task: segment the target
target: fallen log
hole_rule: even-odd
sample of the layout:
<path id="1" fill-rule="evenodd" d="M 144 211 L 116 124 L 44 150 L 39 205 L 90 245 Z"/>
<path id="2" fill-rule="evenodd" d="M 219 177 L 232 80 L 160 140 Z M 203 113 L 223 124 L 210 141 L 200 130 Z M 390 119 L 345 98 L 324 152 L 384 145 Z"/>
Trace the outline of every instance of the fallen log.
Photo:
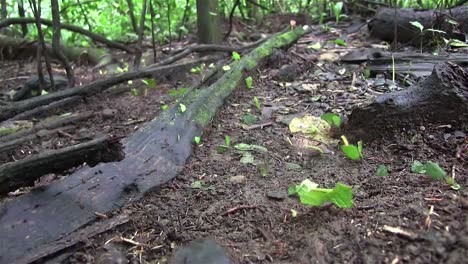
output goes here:
<path id="1" fill-rule="evenodd" d="M 36 124 L 28 129 L 24 129 L 17 132 L 0 137 L 0 142 L 7 142 L 23 137 L 33 134 L 41 130 L 46 129 L 53 129 L 58 128 L 63 126 L 75 124 L 84 120 L 88 120 L 94 114 L 90 112 L 84 113 L 77 113 L 67 116 L 61 117 L 57 117 L 42 121 Z"/>
<path id="2" fill-rule="evenodd" d="M 22 137 L 11 140 L 4 142 L 0 142 L 0 153 L 5 154 L 7 154 L 9 150 L 10 151 L 20 146 L 20 145 L 33 140 L 42 138 L 59 133 L 60 132 L 69 132 L 75 129 L 77 127 L 73 126 L 66 126 L 62 127 L 53 129 L 46 129 L 40 130 L 35 133 L 30 135 L 26 135 Z"/>
<path id="3" fill-rule="evenodd" d="M 30 58 L 36 56 L 38 41 L 31 41 L 21 38 L 16 38 L 7 36 L 0 34 L 0 58 L 5 59 L 9 59 Z M 104 49 L 88 47 L 89 48 L 74 47 L 61 45 L 61 48 L 65 54 L 66 57 L 71 61 L 77 62 L 79 64 L 87 64 L 103 66 L 112 62 L 112 56 Z M 48 56 L 55 58 L 55 56 L 50 45 L 47 45 Z"/>
<path id="4" fill-rule="evenodd" d="M 0 208 L 0 263 L 27 263 L 39 260 L 36 256 L 49 244 L 61 239 L 67 240 L 84 227 L 99 219 L 96 213 L 105 214 L 139 199 L 147 192 L 172 179 L 182 170 L 185 163 L 191 154 L 195 136 L 201 136 L 204 128 L 215 115 L 218 108 L 222 106 L 224 101 L 244 79 L 244 73 L 254 70 L 260 61 L 270 55 L 274 48 L 280 48 L 292 43 L 308 31 L 303 28 L 298 28 L 294 30 L 271 38 L 238 61 L 232 63 L 231 68 L 217 81 L 205 89 L 194 90 L 176 105 L 163 112 L 140 130 L 128 137 L 123 144 L 124 159 L 119 162 L 102 163 L 92 168 L 84 167 L 63 180 L 52 184 L 40 190 L 34 191 L 2 204 Z M 186 111 L 181 112 L 179 103 L 186 105 Z"/>
<path id="5" fill-rule="evenodd" d="M 426 53 L 412 52 L 392 52 L 370 48 L 361 48 L 352 50 L 343 56 L 341 57 L 341 61 L 348 63 L 357 63 L 368 62 L 366 68 L 370 70 L 372 75 L 383 72 L 392 72 L 413 75 L 417 77 L 425 77 L 431 74 L 436 64 L 447 61 L 463 66 L 468 66 L 468 55 L 455 53 L 444 55 L 435 55 Z"/>
<path id="6" fill-rule="evenodd" d="M 39 178 L 43 175 L 50 173 L 61 173 L 67 169 L 81 165 L 85 162 L 91 166 L 95 165 L 101 162 L 108 162 L 122 159 L 119 154 L 120 148 L 110 137 L 104 137 L 57 150 L 46 151 L 39 154 L 30 156 L 18 161 L 7 163 L 0 165 L 0 195 L 24 186 L 30 186 Z"/>
<path id="7" fill-rule="evenodd" d="M 468 70 L 450 62 L 442 63 L 436 65 L 431 75 L 423 81 L 404 90 L 390 93 L 379 96 L 369 105 L 353 110 L 346 125 L 344 127 L 344 134 L 353 139 L 362 139 L 367 141 L 387 136 L 391 136 L 402 131 L 403 128 L 415 128 L 421 125 L 436 124 L 452 124 L 459 127 L 468 127 Z"/>
<path id="8" fill-rule="evenodd" d="M 462 6 L 442 11 L 434 10 L 397 9 L 391 8 L 381 8 L 379 11 L 369 23 L 368 28 L 372 37 L 387 41 L 394 41 L 395 36 L 397 41 L 404 43 L 411 42 L 419 46 L 421 34 L 420 29 L 410 24 L 410 22 L 417 21 L 423 25 L 425 29 L 435 29 L 443 31 L 447 33 L 442 35 L 439 33 L 425 32 L 426 38 L 431 41 L 434 41 L 434 34 L 439 34 L 435 36 L 442 36 L 448 39 L 455 38 L 464 40 L 464 34 L 468 34 L 468 6 Z M 454 25 L 453 21 L 459 24 Z"/>

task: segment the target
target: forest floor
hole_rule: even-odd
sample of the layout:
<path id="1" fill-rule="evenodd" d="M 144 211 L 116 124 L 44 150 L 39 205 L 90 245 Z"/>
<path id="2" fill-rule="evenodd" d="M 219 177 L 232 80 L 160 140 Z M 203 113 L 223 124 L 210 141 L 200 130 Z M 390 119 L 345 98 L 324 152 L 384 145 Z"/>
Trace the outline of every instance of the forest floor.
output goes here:
<path id="1" fill-rule="evenodd" d="M 286 51 L 278 50 L 254 74 L 254 89 L 240 88 L 232 95 L 206 130 L 182 173 L 174 180 L 149 193 L 141 200 L 116 212 L 130 215 L 130 221 L 93 238 L 82 248 L 68 258 L 68 263 L 95 263 L 105 251 L 117 250 L 134 263 L 166 263 L 176 247 L 201 238 L 212 238 L 225 248 L 232 258 L 242 263 L 464 263 L 468 256 L 468 178 L 467 157 L 456 158 L 461 143 L 458 135 L 466 133 L 453 125 L 439 124 L 403 131 L 393 137 L 364 143 L 363 160 L 352 161 L 343 156 L 338 146 L 329 145 L 329 151 L 323 155 L 313 156 L 291 146 L 287 139 L 294 138 L 286 122 L 293 117 L 308 114 L 316 116 L 333 111 L 345 116 L 352 109 L 391 89 L 392 85 L 388 80 L 382 83 L 376 77 L 365 78 L 360 65 L 342 65 L 337 59 L 351 48 L 369 45 L 360 33 L 347 39 L 348 47 L 341 47 L 331 43 L 316 52 L 306 47 L 316 42 L 337 39 L 339 32 L 316 32 L 305 36 Z M 138 129 L 157 115 L 163 105 L 175 100 L 168 93 L 170 88 L 191 84 L 195 74 L 188 74 L 184 80 L 158 84 L 158 89 L 149 89 L 147 95 L 135 96 L 128 91 L 121 93 L 112 93 L 112 89 L 69 108 L 66 112 L 80 112 L 91 111 L 96 114 L 90 119 L 79 124 L 74 132 L 29 143 L 7 156 L 0 157 L 5 162 L 59 146 L 75 144 L 84 138 L 92 138 L 100 133 L 124 136 Z M 333 188 L 338 181 L 353 188 L 354 206 L 350 209 L 340 209 L 332 205 L 309 207 L 300 204 L 298 198 L 288 196 L 287 187 L 298 183 L 308 178 L 325 188 Z M 456 191 L 443 182 L 433 182 L 423 175 L 410 172 L 414 160 L 438 162 L 446 171 L 454 174 L 462 189 Z M 262 166 L 241 162 L 242 155 L 232 147 L 239 143 L 255 144 L 269 149 L 266 154 L 251 153 Z M 78 81 L 89 82 L 86 78 L 100 78 L 84 69 L 77 71 Z M 33 63 L 15 71 L 9 71 L 12 78 L 20 76 L 19 72 L 35 72 Z M 391 172 L 386 176 L 376 176 L 377 166 L 386 164 Z M 223 153 L 218 153 L 217 147 L 224 144 L 227 134 L 231 140 L 231 147 Z M 258 97 L 261 105 L 259 110 L 255 105 L 253 97 Z M 4 72 L 8 65 L 4 65 L 0 71 Z"/>

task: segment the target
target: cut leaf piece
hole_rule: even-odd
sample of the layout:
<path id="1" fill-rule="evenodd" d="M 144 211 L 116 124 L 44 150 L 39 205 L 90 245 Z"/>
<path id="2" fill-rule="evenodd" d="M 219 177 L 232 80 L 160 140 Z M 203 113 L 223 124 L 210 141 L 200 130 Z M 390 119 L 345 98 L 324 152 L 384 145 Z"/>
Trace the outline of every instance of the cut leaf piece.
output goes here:
<path id="1" fill-rule="evenodd" d="M 243 143 L 242 143 L 235 145 L 234 148 L 241 151 L 254 151 L 262 153 L 266 153 L 268 152 L 267 148 L 266 148 L 262 146 L 255 145 L 251 145 Z"/>

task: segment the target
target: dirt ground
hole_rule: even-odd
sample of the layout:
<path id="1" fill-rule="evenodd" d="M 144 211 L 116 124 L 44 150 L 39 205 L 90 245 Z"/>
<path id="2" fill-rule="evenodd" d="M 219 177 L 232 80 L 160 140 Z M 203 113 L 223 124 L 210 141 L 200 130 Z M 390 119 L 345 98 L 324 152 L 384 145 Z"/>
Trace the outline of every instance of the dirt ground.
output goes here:
<path id="1" fill-rule="evenodd" d="M 338 62 L 311 62 L 308 58 L 315 52 L 306 48 L 309 42 L 331 38 L 329 32 L 305 37 L 287 51 L 277 51 L 254 75 L 254 89 L 240 87 L 230 98 L 204 133 L 200 143 L 181 174 L 171 182 L 150 193 L 143 199 L 115 213 L 130 215 L 130 221 L 110 231 L 93 238 L 84 246 L 68 257 L 66 263 L 97 263 L 105 251 L 115 251 L 135 263 L 166 263 L 176 248 L 199 238 L 212 238 L 225 248 L 235 262 L 248 263 L 465 263 L 468 256 L 468 177 L 467 156 L 456 157 L 463 140 L 455 135 L 467 135 L 455 124 L 435 124 L 404 131 L 392 137 L 364 143 L 364 160 L 352 161 L 344 157 L 338 146 L 330 146 L 330 151 L 322 156 L 310 156 L 292 147 L 286 138 L 294 138 L 284 120 L 292 115 L 306 113 L 318 116 L 326 112 L 335 111 L 345 116 L 355 107 L 390 89 L 374 85 L 374 79 L 364 79 L 361 66 L 342 65 Z M 78 135 L 85 134 L 92 137 L 98 133 L 128 135 L 156 116 L 162 103 L 169 103 L 175 99 L 166 94 L 169 88 L 191 84 L 193 75 L 184 80 L 161 83 L 158 90 L 149 90 L 148 96 L 133 96 L 130 92 L 102 94 L 63 111 L 93 111 L 96 115 L 78 126 L 72 137 L 62 134 L 57 137 L 31 142 L 2 159 L 4 163 L 42 150 L 80 142 Z M 331 188 L 339 181 L 353 188 L 354 206 L 350 209 L 340 209 L 332 205 L 309 207 L 300 204 L 297 198 L 287 196 L 287 186 L 300 183 L 303 179 L 310 179 L 322 187 Z M 454 175 L 461 188 L 458 192 L 443 182 L 433 182 L 423 175 L 410 172 L 414 160 L 438 162 L 445 170 Z M 268 148 L 267 154 L 254 154 L 255 159 L 264 165 L 261 171 L 258 166 L 240 163 L 241 155 L 232 146 L 238 143 L 256 144 Z M 217 153 L 217 147 L 224 144 L 226 134 L 231 138 L 231 147 L 224 153 Z M 388 176 L 376 176 L 376 168 L 385 163 L 391 171 Z M 252 125 L 246 126 L 243 119 L 246 114 L 257 116 L 258 120 Z M 334 47 L 329 49 L 336 54 L 343 54 L 349 47 Z M 103 116 L 104 109 L 117 109 L 114 116 Z M 257 109 L 253 101 L 254 95 L 261 102 L 261 110 Z M 349 89 L 354 72 L 357 78 L 354 89 Z M 297 216 L 293 217 L 292 210 L 297 211 Z M 337 73 L 346 68 L 344 74 Z"/>

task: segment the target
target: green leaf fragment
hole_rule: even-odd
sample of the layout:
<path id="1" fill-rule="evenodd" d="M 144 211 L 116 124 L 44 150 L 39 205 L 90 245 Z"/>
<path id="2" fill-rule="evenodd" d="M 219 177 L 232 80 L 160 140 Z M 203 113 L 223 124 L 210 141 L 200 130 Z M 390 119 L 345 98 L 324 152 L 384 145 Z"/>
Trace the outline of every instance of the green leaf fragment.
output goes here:
<path id="1" fill-rule="evenodd" d="M 234 51 L 233 53 L 232 51 L 232 59 L 235 61 L 239 61 L 241 58 L 240 54 Z"/>
<path id="2" fill-rule="evenodd" d="M 262 146 L 255 145 L 251 145 L 243 143 L 242 143 L 235 145 L 234 148 L 240 151 L 255 151 L 261 153 L 266 153 L 268 152 L 267 148 L 266 148 Z"/>
<path id="3" fill-rule="evenodd" d="M 424 174 L 426 173 L 426 169 L 424 165 L 420 161 L 416 160 L 415 160 L 412 165 L 411 167 L 411 171 L 414 173 Z"/>
<path id="4" fill-rule="evenodd" d="M 380 165 L 377 169 L 376 174 L 377 176 L 381 176 L 381 177 L 389 175 L 388 174 L 388 169 L 386 165 Z"/>
<path id="5" fill-rule="evenodd" d="M 316 188 L 319 186 L 317 184 L 307 179 L 300 184 L 295 186 L 288 187 L 288 194 L 290 195 L 297 194 L 299 196 L 301 203 L 305 205 L 316 206 L 320 206 L 327 202 L 331 202 L 340 208 L 351 208 L 353 204 L 352 189 L 350 186 L 345 185 L 341 183 L 337 183 L 334 189 L 330 189 Z"/>
<path id="6" fill-rule="evenodd" d="M 250 76 L 246 78 L 245 81 L 247 89 L 252 89 L 253 87 L 253 78 Z"/>
<path id="7" fill-rule="evenodd" d="M 343 145 L 342 144 L 341 149 L 345 156 L 352 160 L 356 160 L 354 161 L 360 160 L 361 155 L 359 149 L 354 145 Z"/>
<path id="8" fill-rule="evenodd" d="M 435 180 L 439 180 L 445 177 L 447 174 L 438 164 L 430 161 L 427 161 L 425 164 L 426 173 L 431 179 Z"/>
<path id="9" fill-rule="evenodd" d="M 326 113 L 321 116 L 321 119 L 325 121 L 331 126 L 340 127 L 341 125 L 341 118 L 338 114 L 334 113 Z"/>

